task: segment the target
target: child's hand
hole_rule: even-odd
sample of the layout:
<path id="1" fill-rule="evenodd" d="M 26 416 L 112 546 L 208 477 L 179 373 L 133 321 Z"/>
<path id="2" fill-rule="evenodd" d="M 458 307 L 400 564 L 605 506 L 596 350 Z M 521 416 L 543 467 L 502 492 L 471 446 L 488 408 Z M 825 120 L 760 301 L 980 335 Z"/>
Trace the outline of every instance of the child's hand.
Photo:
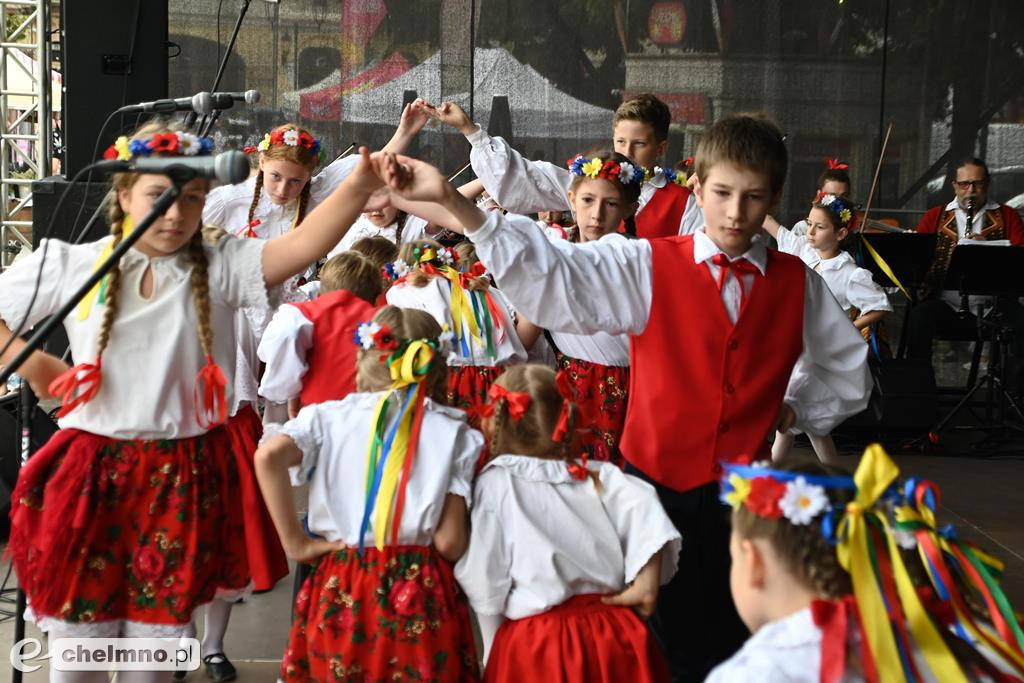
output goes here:
<path id="1" fill-rule="evenodd" d="M 468 115 L 459 105 L 452 102 L 446 102 L 438 107 L 419 100 L 421 108 L 431 117 L 456 129 L 464 135 L 469 135 L 475 131 L 475 125 Z"/>
<path id="2" fill-rule="evenodd" d="M 785 433 L 794 426 L 796 418 L 794 410 L 787 404 L 783 403 L 776 419 L 776 430 L 781 433 Z"/>
<path id="3" fill-rule="evenodd" d="M 360 147 L 359 152 L 361 159 L 352 172 L 345 181 L 345 185 L 351 190 L 370 194 L 378 190 L 384 184 L 380 176 L 380 163 L 384 156 L 382 152 L 370 153 L 366 147 Z"/>
<path id="4" fill-rule="evenodd" d="M 400 133 L 411 138 L 418 134 L 425 124 L 431 117 L 427 109 L 421 105 L 426 104 L 422 98 L 417 98 L 416 100 L 406 105 L 403 110 L 398 128 Z"/>
<path id="5" fill-rule="evenodd" d="M 302 534 L 301 538 L 289 539 L 281 539 L 286 554 L 289 558 L 297 562 L 308 563 L 328 553 L 336 551 L 345 547 L 345 543 L 341 541 L 328 541 L 324 539 L 314 538 Z"/>
<path id="6" fill-rule="evenodd" d="M 663 550 L 659 550 L 652 556 L 638 573 L 633 583 L 620 593 L 602 598 L 603 604 L 631 607 L 644 618 L 648 618 L 654 613 L 660 584 L 661 559 Z"/>
<path id="7" fill-rule="evenodd" d="M 442 202 L 453 189 L 443 174 L 436 168 L 425 162 L 401 155 L 388 155 L 383 158 L 380 168 L 382 172 L 381 178 L 395 195 L 411 201 Z"/>

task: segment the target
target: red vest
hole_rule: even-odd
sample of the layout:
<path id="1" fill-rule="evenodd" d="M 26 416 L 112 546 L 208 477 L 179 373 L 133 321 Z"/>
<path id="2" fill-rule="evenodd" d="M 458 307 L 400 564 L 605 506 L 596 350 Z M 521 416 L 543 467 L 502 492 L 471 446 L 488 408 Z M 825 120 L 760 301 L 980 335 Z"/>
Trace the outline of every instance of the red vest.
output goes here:
<path id="1" fill-rule="evenodd" d="M 656 190 L 640 212 L 636 214 L 635 220 L 638 237 L 650 239 L 654 238 L 675 236 L 679 235 L 680 223 L 690 195 L 690 189 L 667 181 L 665 186 Z"/>
<path id="2" fill-rule="evenodd" d="M 356 357 L 358 349 L 353 340 L 356 329 L 361 322 L 370 320 L 377 308 L 346 290 L 338 290 L 321 296 L 312 301 L 292 304 L 313 324 L 312 344 L 306 358 L 308 369 L 303 378 L 303 387 L 300 395 L 303 406 L 333 400 L 339 400 L 356 390 Z"/>
<path id="3" fill-rule="evenodd" d="M 800 259 L 769 249 L 765 277 L 757 276 L 735 326 L 730 321 L 714 279 L 704 263 L 694 263 L 693 236 L 652 240 L 652 301 L 648 324 L 642 333 L 631 337 L 631 365 L 630 396 L 621 448 L 625 459 L 662 485 L 678 491 L 690 490 L 720 478 L 720 461 L 749 462 L 756 456 L 767 455 L 767 438 L 773 427 L 793 368 L 804 346 L 802 342 L 806 269 Z"/>

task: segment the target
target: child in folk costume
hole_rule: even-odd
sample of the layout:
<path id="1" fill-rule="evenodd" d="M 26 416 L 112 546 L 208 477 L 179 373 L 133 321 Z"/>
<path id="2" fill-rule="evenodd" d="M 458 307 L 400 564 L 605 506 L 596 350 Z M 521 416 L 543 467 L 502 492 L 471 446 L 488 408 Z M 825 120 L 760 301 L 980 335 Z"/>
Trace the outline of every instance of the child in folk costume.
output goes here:
<path id="1" fill-rule="evenodd" d="M 819 175 L 816 195 L 829 194 L 837 196 L 849 202 L 852 184 L 850 177 L 848 164 L 836 158 L 826 159 L 826 169 Z M 800 220 L 789 229 L 795 236 L 806 236 L 808 226 L 806 220 Z M 763 226 L 769 233 L 782 227 L 773 216 L 767 215 Z"/>
<path id="2" fill-rule="evenodd" d="M 760 466 L 726 466 L 721 498 L 732 507 L 731 557 L 731 590 L 737 610 L 753 635 L 734 656 L 716 668 L 706 680 L 710 683 L 739 683 L 753 680 L 833 683 L 839 681 L 1012 681 L 1024 676 L 1024 634 L 1010 626 L 1014 613 L 995 580 L 1000 563 L 934 523 L 939 494 L 932 483 L 914 479 L 897 482 L 898 469 L 877 443 L 866 450 L 854 477 L 830 475 L 817 466 L 771 468 Z M 980 614 L 967 605 L 975 601 L 985 604 Z"/>
<path id="3" fill-rule="evenodd" d="M 561 394 L 552 369 L 537 365 L 521 365 L 508 369 L 492 386 L 483 424 L 494 457 L 477 477 L 469 549 L 456 566 L 455 574 L 478 618 L 484 638 L 487 681 L 559 680 L 564 681 L 660 681 L 669 679 L 664 658 L 646 625 L 629 606 L 648 617 L 653 610 L 659 586 L 672 578 L 680 548 L 680 536 L 662 509 L 653 487 L 607 463 L 579 463 L 567 448 L 576 415 L 568 396 Z"/>
<path id="4" fill-rule="evenodd" d="M 746 636 L 728 593 L 728 518 L 711 504 L 717 497 L 721 462 L 744 462 L 769 452 L 768 436 L 777 428 L 826 433 L 839 421 L 864 409 L 869 397 L 867 348 L 821 279 L 795 257 L 766 249 L 758 235 L 767 212 L 782 194 L 788 155 L 779 129 L 763 117 L 744 115 L 722 118 L 701 138 L 696 157 L 696 192 L 707 220 L 704 229 L 691 235 L 652 240 L 603 239 L 588 244 L 551 243 L 530 218 L 482 211 L 462 200 L 436 169 L 410 158 L 386 156 L 382 167 L 394 198 L 419 205 L 416 213 L 430 220 L 454 220 L 464 227 L 483 261 L 514 305 L 537 326 L 581 335 L 599 331 L 630 335 L 630 402 L 620 447 L 629 471 L 654 483 L 665 510 L 688 544 L 675 579 L 661 591 L 651 625 L 665 649 L 673 675 L 681 680 L 702 680 L 711 667 L 731 655 Z M 601 290 L 602 297 L 580 297 L 577 292 Z M 435 202 L 436 217 L 424 204 Z"/>
<path id="5" fill-rule="evenodd" d="M 349 250 L 358 241 L 366 238 L 379 237 L 387 240 L 397 245 L 423 237 L 426 229 L 426 221 L 414 216 L 409 215 L 393 207 L 388 206 L 365 212 L 337 246 L 331 252 L 330 256 Z"/>
<path id="6" fill-rule="evenodd" d="M 392 274 L 398 279 L 385 295 L 389 304 L 426 311 L 455 336 L 447 357 L 449 369 L 447 399 L 449 405 L 469 411 L 471 424 L 478 425 L 477 408 L 484 403 L 491 384 L 507 365 L 525 361 L 527 354 L 516 331 L 513 315 L 502 298 L 493 294 L 487 279 L 458 271 L 458 253 L 431 240 L 419 240 L 402 246 L 398 259 L 392 266 Z"/>
<path id="7" fill-rule="evenodd" d="M 666 104 L 652 94 L 639 94 L 623 102 L 617 109 L 612 119 L 613 149 L 645 171 L 638 200 L 635 227 L 640 237 L 649 238 L 691 234 L 702 226 L 703 217 L 685 176 L 672 168 L 659 165 L 667 146 L 672 114 Z M 416 105 L 429 115 L 457 129 L 472 145 L 470 158 L 474 172 L 492 197 L 506 210 L 522 214 L 555 209 L 572 210 L 566 196 L 574 177 L 560 166 L 543 161 L 527 161 L 501 137 L 491 137 L 471 120 L 457 104 L 447 102 L 438 107 L 423 102 Z"/>
<path id="8" fill-rule="evenodd" d="M 299 562 L 321 558 L 295 600 L 295 618 L 279 674 L 284 681 L 415 678 L 419 680 L 458 681 L 477 679 L 478 667 L 467 606 L 454 581 L 451 564 L 463 554 L 467 542 L 466 511 L 471 499 L 473 466 L 483 445 L 483 435 L 467 426 L 464 413 L 434 401 L 443 391 L 446 368 L 440 325 L 426 312 L 387 306 L 359 329 L 358 390 L 343 400 L 307 406 L 256 452 L 257 474 L 287 553 Z M 298 467 L 295 482 L 310 481 L 308 529 L 319 538 L 309 538 L 296 519 L 287 468 Z M 363 497 L 352 491 L 353 482 L 366 483 Z"/>
<path id="9" fill-rule="evenodd" d="M 777 240 L 780 251 L 798 256 L 823 278 L 837 301 L 853 322 L 854 327 L 866 335 L 870 335 L 872 325 L 879 323 L 893 309 L 886 294 L 874 280 L 870 272 L 857 266 L 852 256 L 840 246 L 848 235 L 854 208 L 851 202 L 837 195 L 819 193 L 814 200 L 805 223 L 806 236 L 798 236 L 788 229 L 767 225 L 766 230 Z M 840 462 L 831 437 L 808 434 L 812 444 L 822 462 L 835 466 Z M 784 457 L 792 447 L 794 437 L 790 434 L 777 433 L 772 451 L 772 458 L 776 461 Z"/>
<path id="10" fill-rule="evenodd" d="M 281 306 L 268 325 L 257 350 L 258 356 L 266 365 L 259 389 L 259 394 L 273 402 L 289 402 L 289 417 L 295 417 L 301 407 L 330 400 L 340 400 L 356 389 L 355 347 L 350 343 L 359 324 L 373 316 L 381 289 L 379 270 L 360 254 L 349 251 L 330 258 L 320 271 L 321 291 L 314 301 Z"/>
<path id="11" fill-rule="evenodd" d="M 267 305 L 267 287 L 279 284 L 335 245 L 379 182 L 366 156 L 341 189 L 308 219 L 308 229 L 265 242 L 223 240 L 215 247 L 202 245 L 199 226 L 209 181 L 197 178 L 183 185 L 180 196 L 64 323 L 78 366 L 70 369 L 57 358 L 38 351 L 19 370 L 40 397 L 61 396 L 60 430 L 21 470 L 15 496 L 9 552 L 38 622 L 52 636 L 177 636 L 198 608 L 220 593 L 245 590 L 251 583 L 243 508 L 237 498 L 252 470 L 238 443 L 253 437 L 256 426 L 240 412 L 229 421 L 237 347 L 232 315 L 240 307 Z M 7 362 L 25 345 L 9 331 L 23 321 L 28 327 L 57 310 L 171 185 L 164 175 L 125 173 L 114 175 L 110 216 L 113 237 L 77 246 L 51 240 L 0 276 L 0 344 L 11 342 L 0 361 Z M 211 149 L 211 141 L 149 124 L 131 139 L 119 138 L 109 154 L 122 159 Z M 96 672 L 54 673 L 56 681 L 98 681 Z M 157 674 L 121 675 L 127 681 L 159 680 Z M 22 294 L 41 282 L 31 309 Z"/>

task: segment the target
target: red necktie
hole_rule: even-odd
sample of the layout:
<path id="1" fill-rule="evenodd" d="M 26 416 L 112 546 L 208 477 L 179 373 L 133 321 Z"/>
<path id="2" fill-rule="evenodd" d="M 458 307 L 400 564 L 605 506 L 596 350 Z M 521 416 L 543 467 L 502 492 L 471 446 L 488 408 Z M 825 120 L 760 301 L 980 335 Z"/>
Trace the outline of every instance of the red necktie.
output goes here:
<path id="1" fill-rule="evenodd" d="M 760 271 L 755 265 L 745 258 L 741 258 L 734 260 L 730 260 L 726 254 L 720 252 L 712 257 L 712 262 L 720 268 L 716 285 L 721 293 L 729 272 L 732 272 L 740 288 L 740 311 L 744 307 L 746 299 L 746 286 L 742 276 L 745 274 L 759 275 Z"/>

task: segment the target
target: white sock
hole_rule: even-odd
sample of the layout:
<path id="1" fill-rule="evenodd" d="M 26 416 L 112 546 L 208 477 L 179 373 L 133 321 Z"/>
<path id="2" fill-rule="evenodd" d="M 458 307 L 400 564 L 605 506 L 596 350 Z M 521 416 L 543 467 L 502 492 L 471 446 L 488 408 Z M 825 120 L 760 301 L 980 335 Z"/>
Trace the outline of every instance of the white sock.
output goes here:
<path id="1" fill-rule="evenodd" d="M 202 654 L 204 658 L 210 655 L 224 652 L 223 641 L 231 614 L 232 603 L 218 598 L 205 606 L 204 633 L 202 643 Z"/>

